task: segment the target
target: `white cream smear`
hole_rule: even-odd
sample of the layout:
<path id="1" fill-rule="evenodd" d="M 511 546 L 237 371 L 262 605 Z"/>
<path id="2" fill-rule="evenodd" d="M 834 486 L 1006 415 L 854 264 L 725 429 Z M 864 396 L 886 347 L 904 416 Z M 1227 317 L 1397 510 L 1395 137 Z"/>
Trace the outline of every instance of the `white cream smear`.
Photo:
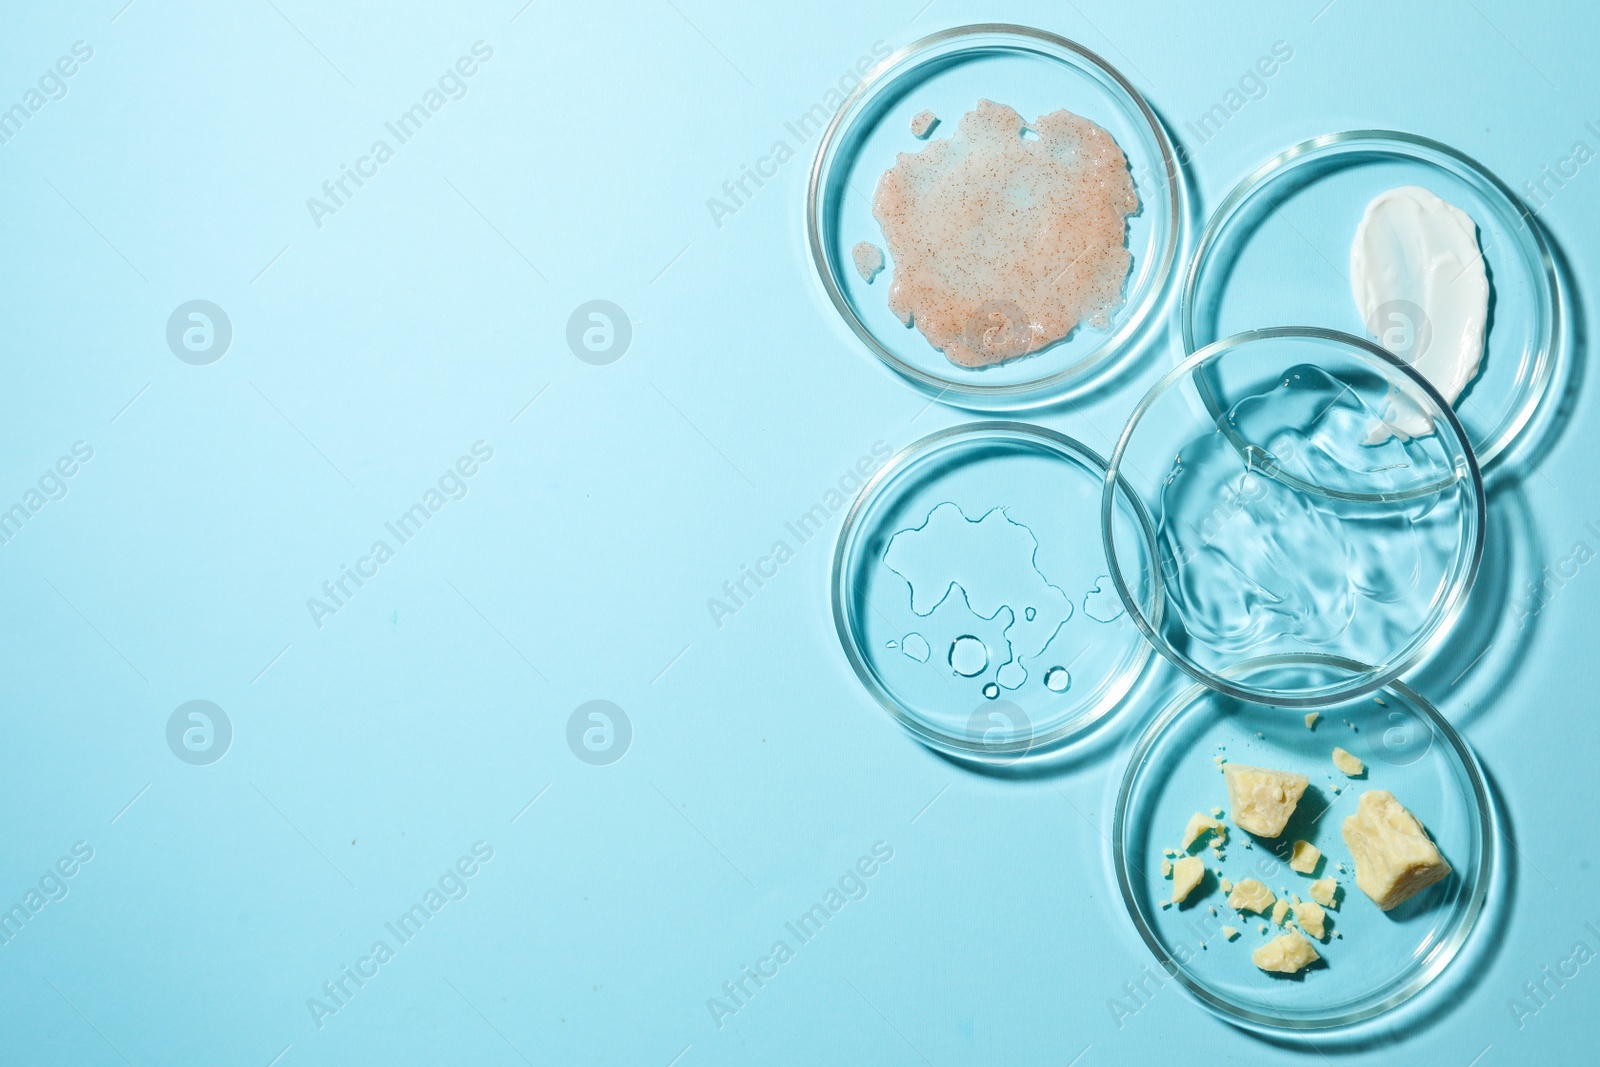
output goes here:
<path id="1" fill-rule="evenodd" d="M 1386 349 L 1413 365 L 1452 406 L 1478 372 L 1484 351 L 1489 285 L 1473 218 L 1427 189 L 1405 185 L 1384 192 L 1368 203 L 1350 251 L 1350 278 L 1355 301 L 1366 328 Z M 1367 444 L 1379 444 L 1393 436 L 1404 440 L 1433 432 L 1433 421 L 1414 401 L 1391 390 L 1383 423 L 1372 430 Z"/>

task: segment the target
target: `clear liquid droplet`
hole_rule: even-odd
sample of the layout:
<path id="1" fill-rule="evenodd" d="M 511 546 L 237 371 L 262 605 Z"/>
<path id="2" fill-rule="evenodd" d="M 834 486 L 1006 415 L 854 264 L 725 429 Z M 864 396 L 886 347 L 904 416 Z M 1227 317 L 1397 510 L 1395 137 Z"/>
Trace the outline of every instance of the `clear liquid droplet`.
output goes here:
<path id="1" fill-rule="evenodd" d="M 1013 660 L 1001 666 L 998 670 L 996 676 L 997 683 L 1002 687 L 1009 690 L 1019 689 L 1026 682 L 1027 672 L 1017 661 Z"/>
<path id="2" fill-rule="evenodd" d="M 989 659 L 989 650 L 978 637 L 964 634 L 953 641 L 949 654 L 950 665 L 957 674 L 967 678 L 979 675 L 986 669 Z"/>

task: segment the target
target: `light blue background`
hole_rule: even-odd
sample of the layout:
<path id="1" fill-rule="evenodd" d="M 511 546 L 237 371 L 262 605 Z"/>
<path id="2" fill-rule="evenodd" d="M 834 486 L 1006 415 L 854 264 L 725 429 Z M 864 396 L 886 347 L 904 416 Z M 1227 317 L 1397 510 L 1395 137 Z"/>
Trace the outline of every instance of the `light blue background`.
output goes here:
<path id="1" fill-rule="evenodd" d="M 1261 159 L 1307 135 L 1371 125 L 1417 131 L 1459 146 L 1518 187 L 1596 136 L 1595 17 L 1586 5 L 1372 0 L 1206 7 L 1148 2 L 738 5 L 708 1 L 320 5 L 298 0 L 98 0 L 66 12 L 9 2 L 0 13 L 0 107 L 14 102 L 79 39 L 95 56 L 0 151 L 1 505 L 9 506 L 80 439 L 95 455 L 0 553 L 3 747 L 0 904 L 10 905 L 80 839 L 95 855 L 0 953 L 0 1060 L 28 1064 L 608 1063 L 961 1063 L 1302 1062 L 1316 1053 L 1258 1040 L 1210 1018 L 1171 983 L 1119 1026 L 1106 1002 L 1151 963 L 1114 893 L 1104 836 L 1124 750 L 1157 697 L 1120 715 L 1094 759 L 1059 777 L 1020 783 L 971 775 L 922 750 L 868 701 L 836 646 L 825 589 L 834 530 L 811 542 L 719 630 L 705 604 L 879 440 L 894 448 L 969 416 L 923 399 L 874 363 L 828 308 L 804 254 L 802 200 L 812 143 L 719 228 L 705 205 L 880 39 L 895 48 L 935 29 L 988 19 L 1036 24 L 1099 49 L 1149 95 L 1179 135 L 1280 39 L 1295 56 L 1193 159 L 1205 210 Z M 1595 615 L 1600 569 L 1587 567 L 1520 626 L 1505 593 L 1599 536 L 1594 379 L 1578 380 L 1551 442 L 1496 492 L 1489 569 L 1461 640 L 1417 684 L 1466 730 L 1495 782 L 1509 833 L 1494 912 L 1428 1016 L 1392 1018 L 1354 1046 L 1318 1043 L 1331 1059 L 1456 1065 L 1551 1062 L 1590 1054 L 1600 966 L 1587 965 L 1519 1028 L 1507 1000 L 1593 934 Z M 494 458 L 345 608 L 315 627 L 304 604 L 480 439 Z M 320 230 L 304 204 L 479 39 L 494 58 Z M 305 1004 L 480 839 L 494 858 L 321 1029 Z M 720 1030 L 705 1006 L 879 840 L 894 858 Z M 1587 295 L 1600 268 L 1600 164 L 1588 164 L 1541 213 Z M 610 367 L 579 362 L 563 340 L 570 311 L 595 297 L 617 301 L 635 321 L 632 348 Z M 224 359 L 200 368 L 174 359 L 163 336 L 172 309 L 199 297 L 225 307 L 236 335 Z M 225 759 L 203 768 L 176 760 L 163 734 L 173 708 L 199 697 L 224 707 L 236 733 Z M 580 763 L 564 740 L 572 709 L 595 697 L 616 701 L 633 721 L 632 749 L 610 767 Z M 1169 357 L 1160 350 L 1095 405 L 1042 420 L 1101 449 Z"/>

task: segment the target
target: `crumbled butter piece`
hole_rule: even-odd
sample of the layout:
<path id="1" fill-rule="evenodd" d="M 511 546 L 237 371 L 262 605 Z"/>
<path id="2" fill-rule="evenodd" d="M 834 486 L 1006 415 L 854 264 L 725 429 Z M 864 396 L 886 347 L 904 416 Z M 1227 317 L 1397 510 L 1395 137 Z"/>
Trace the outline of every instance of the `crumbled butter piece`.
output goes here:
<path id="1" fill-rule="evenodd" d="M 1245 831 L 1265 837 L 1277 837 L 1283 830 L 1309 783 L 1305 775 L 1229 763 L 1224 768 L 1234 822 Z"/>
<path id="2" fill-rule="evenodd" d="M 1220 931 L 1226 940 L 1231 941 L 1236 939 L 1239 935 L 1238 929 L 1230 925 L 1225 925 L 1220 928 Z"/>
<path id="3" fill-rule="evenodd" d="M 1290 909 L 1290 905 L 1288 901 L 1283 899 L 1278 899 L 1273 906 L 1271 918 L 1274 925 L 1282 925 L 1284 920 Z"/>
<path id="4" fill-rule="evenodd" d="M 1182 857 L 1173 864 L 1173 893 L 1172 898 L 1175 903 L 1182 903 L 1201 882 L 1205 875 L 1205 868 L 1202 861 L 1197 857 Z"/>
<path id="5" fill-rule="evenodd" d="M 1226 826 L 1219 821 L 1202 813 L 1196 812 L 1189 821 L 1181 843 L 1181 848 L 1186 851 L 1198 840 L 1208 833 L 1214 834 L 1213 847 L 1226 839 Z"/>
<path id="6" fill-rule="evenodd" d="M 1170 859 L 1165 858 L 1162 860 L 1161 871 L 1163 877 L 1169 877 L 1172 873 L 1172 863 Z"/>
<path id="7" fill-rule="evenodd" d="M 1295 840 L 1293 844 L 1289 865 L 1292 870 L 1304 874 L 1312 874 L 1316 869 L 1321 859 L 1321 852 L 1317 847 L 1304 840 Z"/>
<path id="8" fill-rule="evenodd" d="M 1364 792 L 1359 799 L 1356 813 L 1343 821 L 1342 834 L 1355 862 L 1357 885 L 1384 911 L 1390 910 L 1422 890 L 1446 877 L 1452 870 L 1418 820 L 1385 789 Z"/>
<path id="9" fill-rule="evenodd" d="M 1219 886 L 1224 893 L 1230 893 L 1233 887 L 1231 880 L 1225 877 L 1219 877 Z"/>
<path id="10" fill-rule="evenodd" d="M 1312 882 L 1309 887 L 1310 895 L 1314 901 L 1326 908 L 1332 908 L 1336 906 L 1337 881 L 1330 876 Z"/>
<path id="11" fill-rule="evenodd" d="M 1255 879 L 1246 879 L 1233 885 L 1228 900 L 1229 906 L 1237 910 L 1264 913 L 1271 908 L 1275 900 L 1274 895 L 1266 885 Z"/>
<path id="12" fill-rule="evenodd" d="M 1259 947 L 1252 954 L 1252 962 L 1259 968 L 1265 971 L 1288 974 L 1296 973 L 1320 958 L 1312 944 L 1298 932 L 1290 931 Z"/>
<path id="13" fill-rule="evenodd" d="M 1310 712 L 1304 716 L 1305 725 L 1307 729 L 1313 729 L 1320 716 L 1319 712 Z"/>
<path id="14" fill-rule="evenodd" d="M 1358 777 L 1365 773 L 1365 766 L 1359 758 L 1339 747 L 1335 747 L 1332 752 L 1332 760 L 1336 767 L 1348 777 Z"/>
<path id="15" fill-rule="evenodd" d="M 1305 932 L 1315 938 L 1322 940 L 1326 938 L 1326 928 L 1325 924 L 1326 914 L 1321 906 L 1313 902 L 1304 902 L 1291 905 L 1295 920 Z"/>

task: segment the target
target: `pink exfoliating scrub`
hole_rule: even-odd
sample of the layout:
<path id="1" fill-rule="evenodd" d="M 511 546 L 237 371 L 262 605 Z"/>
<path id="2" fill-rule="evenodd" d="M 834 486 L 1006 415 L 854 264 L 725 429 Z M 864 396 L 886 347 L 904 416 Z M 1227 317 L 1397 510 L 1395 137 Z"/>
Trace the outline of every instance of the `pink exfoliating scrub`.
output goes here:
<path id="1" fill-rule="evenodd" d="M 981 99 L 949 138 L 933 141 L 916 153 L 903 153 L 878 182 L 872 210 L 882 229 L 893 266 L 888 298 L 892 311 L 960 367 L 982 367 L 1033 353 L 1067 336 L 1082 322 L 1103 330 L 1120 304 L 1132 257 L 1126 247 L 1127 216 L 1138 210 L 1138 199 L 1123 151 L 1105 129 L 1064 109 L 1043 116 L 1030 126 L 1010 107 Z"/>

